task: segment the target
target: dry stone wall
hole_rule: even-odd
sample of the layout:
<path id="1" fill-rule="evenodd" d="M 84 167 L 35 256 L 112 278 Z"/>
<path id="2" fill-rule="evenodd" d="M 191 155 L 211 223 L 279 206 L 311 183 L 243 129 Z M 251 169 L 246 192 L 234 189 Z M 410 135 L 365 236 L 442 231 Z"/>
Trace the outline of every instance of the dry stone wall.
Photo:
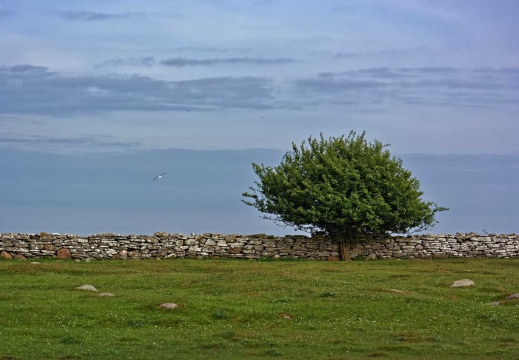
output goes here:
<path id="1" fill-rule="evenodd" d="M 280 237 L 262 234 L 251 235 L 221 234 L 194 234 L 188 235 L 159 232 L 152 235 L 135 235 L 101 234 L 85 236 L 65 234 L 51 234 L 47 233 L 33 234 L 6 233 L 0 234 L 0 257 L 7 259 L 51 258 L 68 259 L 164 259 L 187 258 L 233 258 L 254 259 L 267 258 L 280 259 L 339 260 L 339 252 L 338 245 L 321 236 L 309 237 L 299 235 Z M 419 235 L 403 237 L 393 237 L 370 242 L 363 242 L 351 247 L 349 253 L 351 259 L 427 259 L 453 257 L 469 258 L 474 257 L 503 258 L 519 257 L 519 236 L 514 234 L 504 235 L 495 234 L 485 235 L 459 233 L 455 235 Z"/>

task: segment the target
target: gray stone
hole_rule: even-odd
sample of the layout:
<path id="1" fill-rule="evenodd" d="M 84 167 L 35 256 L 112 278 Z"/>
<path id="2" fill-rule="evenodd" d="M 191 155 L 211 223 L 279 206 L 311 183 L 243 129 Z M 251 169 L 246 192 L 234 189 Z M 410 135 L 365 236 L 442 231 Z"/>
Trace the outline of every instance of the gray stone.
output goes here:
<path id="1" fill-rule="evenodd" d="M 366 262 L 367 261 L 372 260 L 377 260 L 377 255 L 373 253 L 370 254 L 365 257 Z"/>
<path id="2" fill-rule="evenodd" d="M 114 296 L 114 294 L 106 292 L 102 293 L 101 293 L 97 296 L 104 297 L 110 297 Z"/>
<path id="3" fill-rule="evenodd" d="M 507 297 L 507 300 L 510 300 L 519 299 L 519 293 L 515 293 Z"/>
<path id="4" fill-rule="evenodd" d="M 159 307 L 169 309 L 174 309 L 179 306 L 178 305 L 174 303 L 162 303 L 164 304 L 160 304 Z"/>
<path id="5" fill-rule="evenodd" d="M 81 286 L 80 286 L 75 289 L 77 289 L 81 290 L 92 291 L 97 292 L 97 290 L 94 286 L 86 284 Z"/>
<path id="6" fill-rule="evenodd" d="M 474 281 L 473 281 L 469 279 L 461 279 L 463 280 L 458 280 L 454 282 L 451 286 L 452 287 L 462 287 L 473 286 L 475 285 Z"/>

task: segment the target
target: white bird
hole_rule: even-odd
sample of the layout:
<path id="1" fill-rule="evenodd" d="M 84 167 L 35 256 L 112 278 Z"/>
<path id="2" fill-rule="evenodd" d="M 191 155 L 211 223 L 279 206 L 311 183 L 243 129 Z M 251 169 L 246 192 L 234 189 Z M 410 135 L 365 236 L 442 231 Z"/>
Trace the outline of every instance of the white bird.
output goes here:
<path id="1" fill-rule="evenodd" d="M 161 178 L 168 173 L 162 173 L 162 174 L 156 177 L 155 177 L 153 181 L 157 180 L 155 179 L 160 179 Z"/>

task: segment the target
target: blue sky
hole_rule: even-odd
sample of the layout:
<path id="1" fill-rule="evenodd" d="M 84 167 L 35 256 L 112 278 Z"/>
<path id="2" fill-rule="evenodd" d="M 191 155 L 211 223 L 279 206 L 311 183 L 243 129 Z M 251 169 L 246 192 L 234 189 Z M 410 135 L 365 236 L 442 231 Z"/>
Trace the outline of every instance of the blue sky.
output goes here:
<path id="1" fill-rule="evenodd" d="M 371 0 L 356 1 L 258 0 L 196 0 L 190 1 L 132 0 L 91 0 L 73 1 L 0 0 L 0 157 L 5 170 L 0 177 L 0 231 L 115 232 L 252 232 L 291 233 L 259 219 L 259 214 L 240 203 L 240 195 L 254 179 L 249 163 L 256 161 L 276 164 L 292 142 L 299 142 L 313 135 L 337 136 L 365 130 L 368 138 L 391 144 L 391 151 L 401 157 L 423 183 L 427 198 L 452 209 L 441 215 L 437 231 L 481 231 L 484 225 L 494 232 L 511 232 L 519 221 L 517 200 L 519 176 L 517 135 L 519 131 L 519 26 L 519 2 L 515 0 Z M 169 186 L 165 208 L 137 184 L 164 171 L 169 173 L 158 186 Z M 94 177 L 87 175 L 118 170 L 132 174 L 136 187 L 125 188 L 112 183 L 120 177 Z M 212 183 L 224 171 L 214 167 L 214 175 L 202 175 L 214 163 L 225 164 L 235 180 Z M 180 149 L 188 149 L 198 165 L 182 163 Z M 94 168 L 115 156 L 112 170 Z M 475 215 L 474 205 L 484 203 L 490 211 Z M 179 176 L 187 182 L 181 194 L 177 193 Z M 96 192 L 95 202 L 78 195 Z M 166 151 L 169 155 L 154 161 L 155 152 Z M 134 202 L 124 204 L 125 192 Z M 112 193 L 119 201 L 108 202 Z M 49 171 L 37 181 L 44 168 Z"/>

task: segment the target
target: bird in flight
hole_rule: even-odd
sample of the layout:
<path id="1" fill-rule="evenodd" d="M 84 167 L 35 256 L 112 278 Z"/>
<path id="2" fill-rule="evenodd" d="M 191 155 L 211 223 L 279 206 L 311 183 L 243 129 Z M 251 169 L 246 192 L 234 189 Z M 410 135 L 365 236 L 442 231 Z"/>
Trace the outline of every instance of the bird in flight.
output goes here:
<path id="1" fill-rule="evenodd" d="M 156 179 L 161 179 L 163 176 L 167 174 L 168 173 L 163 173 L 160 175 L 155 177 L 153 181 L 158 180 Z"/>

